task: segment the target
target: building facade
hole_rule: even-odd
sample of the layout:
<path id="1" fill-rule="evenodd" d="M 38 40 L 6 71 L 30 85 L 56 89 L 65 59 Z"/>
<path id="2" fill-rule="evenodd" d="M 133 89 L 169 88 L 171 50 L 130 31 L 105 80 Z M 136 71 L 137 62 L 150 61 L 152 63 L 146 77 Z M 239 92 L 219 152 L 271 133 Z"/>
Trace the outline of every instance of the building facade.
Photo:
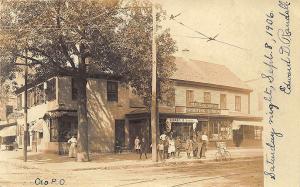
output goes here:
<path id="1" fill-rule="evenodd" d="M 75 80 L 69 76 L 57 76 L 46 81 L 29 85 L 27 101 L 28 103 L 28 119 L 30 135 L 30 146 L 33 151 L 39 151 L 54 152 L 64 154 L 68 152 L 67 140 L 73 135 L 77 136 L 77 89 Z M 90 78 L 87 84 L 87 102 L 89 130 L 89 147 L 90 151 L 101 152 L 110 152 L 114 150 L 115 146 L 115 128 L 125 127 L 125 114 L 130 112 L 129 101 L 129 91 L 127 87 L 121 84 L 116 80 L 109 80 L 105 78 Z M 23 87 L 17 90 L 17 108 L 21 113 L 24 106 L 24 91 Z M 24 126 L 24 117 L 18 120 L 18 144 L 22 145 Z"/>
<path id="2" fill-rule="evenodd" d="M 262 147 L 261 137 L 262 131 L 262 117 L 251 112 L 251 97 L 252 89 L 224 66 L 210 63 L 193 60 L 188 60 L 184 58 L 176 58 L 176 64 L 177 70 L 173 76 L 173 80 L 175 84 L 175 94 L 174 101 L 172 106 L 167 106 L 160 103 L 159 111 L 160 133 L 166 132 L 167 134 L 171 134 L 175 137 L 179 137 L 184 142 L 187 138 L 199 133 L 207 133 L 210 142 L 219 141 L 226 141 L 229 146 L 249 146 Z M 137 109 L 126 115 L 129 120 L 130 141 L 132 145 L 135 136 L 151 138 L 150 114 L 144 109 Z"/>
<path id="3" fill-rule="evenodd" d="M 167 104 L 159 104 L 159 133 L 165 132 L 181 139 L 183 141 L 199 132 L 207 132 L 210 141 L 227 141 L 229 146 L 261 146 L 262 117 L 252 114 L 250 100 L 252 89 L 224 66 L 205 62 L 176 58 L 176 65 L 177 69 L 173 77 L 175 93 L 174 99 Z M 87 87 L 87 99 L 89 134 L 89 148 L 91 152 L 113 152 L 119 146 L 132 150 L 135 137 L 145 138 L 150 147 L 151 140 L 150 111 L 142 104 L 142 100 L 131 92 L 130 88 L 116 80 L 112 80 L 107 77 L 96 77 L 88 79 Z M 55 76 L 43 82 L 33 83 L 29 85 L 27 101 L 28 101 L 28 121 L 30 125 L 30 146 L 33 151 L 44 151 L 64 154 L 68 152 L 67 140 L 73 135 L 77 136 L 77 90 L 76 81 L 70 76 Z M 17 108 L 21 113 L 24 106 L 24 87 L 17 89 Z M 24 125 L 24 119 L 18 119 L 18 144 L 22 145 Z"/>

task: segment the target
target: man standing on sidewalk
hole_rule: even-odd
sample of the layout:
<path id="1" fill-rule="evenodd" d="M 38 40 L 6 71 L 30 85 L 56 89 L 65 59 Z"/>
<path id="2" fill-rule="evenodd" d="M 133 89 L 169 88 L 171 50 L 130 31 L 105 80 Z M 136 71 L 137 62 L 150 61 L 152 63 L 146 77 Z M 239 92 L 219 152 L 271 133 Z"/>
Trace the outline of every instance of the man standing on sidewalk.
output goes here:
<path id="1" fill-rule="evenodd" d="M 197 158 L 200 159 L 201 157 L 202 152 L 201 154 L 202 150 L 201 152 L 202 146 L 202 137 L 200 131 L 199 131 L 197 135 L 197 139 L 196 140 L 198 149 L 197 147 L 198 151 L 197 149 Z"/>
<path id="2" fill-rule="evenodd" d="M 140 143 L 140 160 L 142 156 L 142 154 L 145 154 L 146 160 L 147 158 L 147 146 L 145 140 L 145 138 L 142 138 L 142 141 Z"/>
<path id="3" fill-rule="evenodd" d="M 208 138 L 206 134 L 206 132 L 204 132 L 201 139 L 202 139 L 201 155 L 200 159 L 201 157 L 206 158 L 205 154 L 207 150 Z"/>
<path id="4" fill-rule="evenodd" d="M 158 150 L 159 159 L 160 161 L 164 161 L 164 144 L 162 140 L 160 140 L 157 148 Z"/>

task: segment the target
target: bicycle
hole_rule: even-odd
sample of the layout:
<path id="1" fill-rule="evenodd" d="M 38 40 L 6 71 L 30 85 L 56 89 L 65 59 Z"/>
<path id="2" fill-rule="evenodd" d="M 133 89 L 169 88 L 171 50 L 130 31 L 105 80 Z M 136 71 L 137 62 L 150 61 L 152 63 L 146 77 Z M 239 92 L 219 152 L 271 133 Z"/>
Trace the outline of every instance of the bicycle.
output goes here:
<path id="1" fill-rule="evenodd" d="M 228 151 L 226 146 L 226 142 L 216 142 L 217 151 L 215 155 L 216 159 L 216 161 L 222 161 L 223 159 L 225 160 L 229 160 L 231 159 L 231 155 L 229 151 Z"/>

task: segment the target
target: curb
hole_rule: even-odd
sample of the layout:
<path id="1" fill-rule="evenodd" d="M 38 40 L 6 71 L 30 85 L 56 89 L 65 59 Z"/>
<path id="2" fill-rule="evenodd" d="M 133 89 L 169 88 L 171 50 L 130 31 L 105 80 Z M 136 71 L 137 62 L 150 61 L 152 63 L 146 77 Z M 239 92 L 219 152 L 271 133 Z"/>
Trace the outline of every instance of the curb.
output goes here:
<path id="1" fill-rule="evenodd" d="M 126 165 L 110 166 L 103 166 L 97 167 L 83 168 L 69 169 L 72 171 L 79 171 L 98 170 L 106 170 L 123 169 L 136 168 L 155 167 L 173 166 L 176 165 L 186 165 L 196 163 L 202 164 L 209 163 L 219 163 L 233 161 L 237 161 L 246 160 L 263 158 L 263 156 L 253 156 L 251 157 L 243 157 L 231 158 L 230 160 L 226 161 L 215 161 L 215 159 L 197 160 L 198 159 L 187 161 L 181 161 L 165 162 L 142 164 L 130 164 Z"/>

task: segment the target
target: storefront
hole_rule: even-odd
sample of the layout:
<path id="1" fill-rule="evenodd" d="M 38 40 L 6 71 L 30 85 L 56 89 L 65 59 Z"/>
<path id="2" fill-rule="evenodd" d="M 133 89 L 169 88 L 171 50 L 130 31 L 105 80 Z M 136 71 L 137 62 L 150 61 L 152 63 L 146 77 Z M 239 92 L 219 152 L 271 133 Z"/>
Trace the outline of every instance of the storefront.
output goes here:
<path id="1" fill-rule="evenodd" d="M 229 147 L 248 146 L 255 146 L 262 147 L 261 137 L 262 131 L 262 126 L 261 119 L 256 117 L 248 116 L 241 116 L 219 115 L 215 114 L 205 115 L 191 115 L 171 113 L 159 113 L 159 130 L 160 134 L 164 133 L 175 138 L 178 137 L 185 142 L 188 137 L 193 138 L 194 135 L 206 133 L 212 146 L 214 142 L 221 141 L 225 141 Z M 129 130 L 130 144 L 133 145 L 134 139 L 137 136 L 145 135 L 149 142 L 151 142 L 151 133 L 150 116 L 148 113 L 144 113 L 137 116 L 136 114 L 132 115 L 126 115 L 129 119 Z M 241 119 L 246 120 L 248 121 L 241 121 Z"/>
<path id="2" fill-rule="evenodd" d="M 0 128 L 0 145 L 11 145 L 15 142 L 16 138 L 17 131 L 16 124 L 5 124 L 7 125 L 2 125 Z M 1 147 L 0 147 L 1 150 L 3 148 Z"/>

